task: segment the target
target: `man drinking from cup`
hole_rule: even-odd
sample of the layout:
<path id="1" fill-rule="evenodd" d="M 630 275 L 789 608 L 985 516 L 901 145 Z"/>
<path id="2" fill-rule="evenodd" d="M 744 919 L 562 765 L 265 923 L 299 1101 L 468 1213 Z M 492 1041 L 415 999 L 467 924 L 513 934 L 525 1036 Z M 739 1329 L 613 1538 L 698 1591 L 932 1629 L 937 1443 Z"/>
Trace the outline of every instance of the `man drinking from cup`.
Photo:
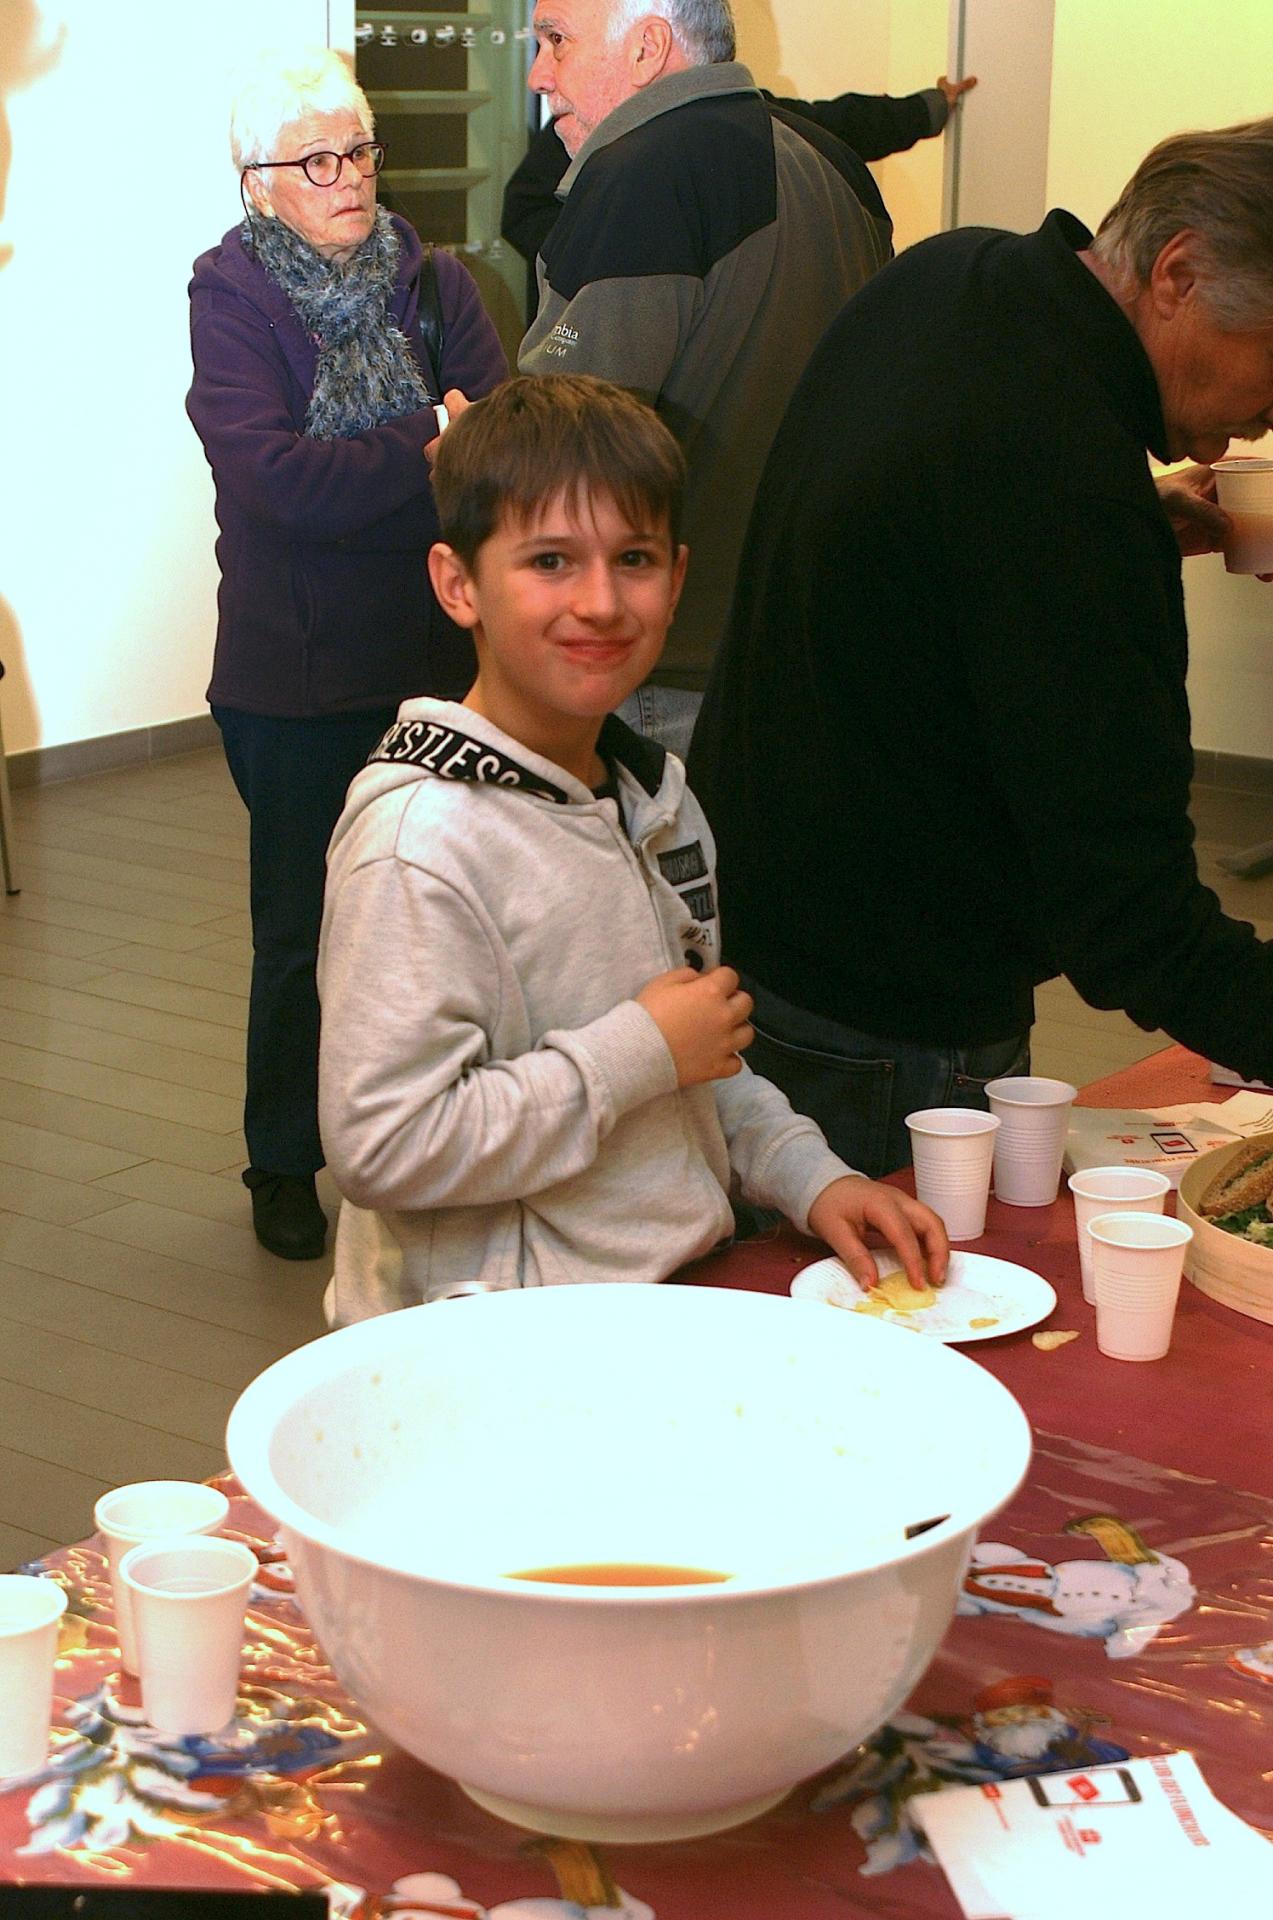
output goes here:
<path id="1" fill-rule="evenodd" d="M 919 1107 L 981 1105 L 987 1078 L 1027 1071 L 1034 986 L 1063 973 L 1091 1005 L 1117 1009 L 1252 1077 L 1273 1078 L 1273 947 L 1225 914 L 1198 876 L 1188 809 L 1191 766 L 1181 554 L 1219 548 L 1229 527 L 1201 467 L 1156 488 L 1145 456 L 1210 463 L 1273 426 L 1273 118 L 1165 140 L 1145 160 L 1094 238 L 1070 213 L 1053 211 L 1034 235 L 959 229 L 907 250 L 854 297 L 825 335 L 787 409 L 756 498 L 728 635 L 695 736 L 689 771 L 716 831 L 726 947 L 755 999 L 753 1064 L 821 1125 L 841 1156 L 875 1174 L 908 1158 L 904 1116 Z"/>

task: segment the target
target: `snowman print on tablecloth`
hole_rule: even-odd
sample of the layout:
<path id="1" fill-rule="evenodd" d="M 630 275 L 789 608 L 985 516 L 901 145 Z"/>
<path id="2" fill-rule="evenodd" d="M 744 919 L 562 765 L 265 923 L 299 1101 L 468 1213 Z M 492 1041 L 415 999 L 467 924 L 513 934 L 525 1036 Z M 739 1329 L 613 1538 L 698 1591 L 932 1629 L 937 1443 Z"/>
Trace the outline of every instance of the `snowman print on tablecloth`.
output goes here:
<path id="1" fill-rule="evenodd" d="M 958 1603 L 960 1615 L 1008 1614 L 1046 1630 L 1103 1640 L 1108 1657 L 1118 1659 L 1137 1655 L 1153 1640 L 1162 1626 L 1191 1608 L 1197 1596 L 1188 1569 L 1180 1560 L 1150 1550 L 1133 1528 L 1111 1514 L 1096 1514 L 1070 1522 L 1064 1531 L 1096 1540 L 1105 1556 L 1048 1563 L 1001 1542 L 979 1541 L 974 1549 Z"/>
<path id="2" fill-rule="evenodd" d="M 411 1873 L 397 1879 L 386 1893 L 376 1895 L 356 1886 L 332 1883 L 327 1890 L 334 1920 L 656 1920 L 654 1909 L 617 1885 L 599 1851 L 588 1843 L 545 1837 L 528 1841 L 521 1851 L 544 1860 L 558 1884 L 559 1896 L 533 1895 L 509 1899 L 488 1907 L 468 1896 L 450 1875 L 432 1870 Z"/>

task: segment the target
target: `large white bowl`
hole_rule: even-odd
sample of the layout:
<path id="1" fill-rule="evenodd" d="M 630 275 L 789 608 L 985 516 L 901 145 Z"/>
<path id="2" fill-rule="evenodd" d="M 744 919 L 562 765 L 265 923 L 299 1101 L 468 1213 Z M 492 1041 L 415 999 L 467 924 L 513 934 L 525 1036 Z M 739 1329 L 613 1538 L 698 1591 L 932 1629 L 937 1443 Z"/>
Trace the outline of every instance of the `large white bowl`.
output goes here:
<path id="1" fill-rule="evenodd" d="M 1014 1399 L 988 1372 L 943 1345 L 826 1305 L 736 1291 L 606 1284 L 499 1293 L 403 1311 L 333 1333 L 277 1362 L 244 1391 L 228 1424 L 229 1459 L 246 1490 L 280 1523 L 304 1609 L 336 1674 L 373 1724 L 505 1818 L 570 1838 L 640 1840 L 688 1837 L 748 1820 L 869 1735 L 908 1694 L 947 1629 L 976 1528 L 1018 1488 L 1030 1457 L 1029 1425 Z M 724 1583 L 643 1588 L 536 1584 L 510 1577 L 526 1568 L 657 1562 L 727 1572 Z M 905 1529 L 948 1516 L 910 1540 Z"/>

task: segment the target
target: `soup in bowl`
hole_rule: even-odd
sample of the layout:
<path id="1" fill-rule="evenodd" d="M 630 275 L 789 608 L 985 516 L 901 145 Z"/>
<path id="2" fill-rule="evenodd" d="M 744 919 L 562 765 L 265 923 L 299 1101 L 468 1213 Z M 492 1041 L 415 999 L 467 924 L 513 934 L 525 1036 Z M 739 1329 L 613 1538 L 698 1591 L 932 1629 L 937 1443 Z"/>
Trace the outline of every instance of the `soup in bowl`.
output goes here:
<path id="1" fill-rule="evenodd" d="M 977 1528 L 1016 1491 L 1029 1461 L 1029 1427 L 1016 1401 L 989 1373 L 945 1345 L 816 1302 L 705 1287 L 600 1284 L 491 1294 L 401 1311 L 338 1331 L 278 1361 L 244 1391 L 228 1425 L 229 1458 L 245 1490 L 279 1523 L 305 1612 L 336 1675 L 376 1728 L 508 1820 L 568 1838 L 658 1841 L 716 1831 L 757 1815 L 871 1734 L 908 1695 L 948 1626 Z"/>

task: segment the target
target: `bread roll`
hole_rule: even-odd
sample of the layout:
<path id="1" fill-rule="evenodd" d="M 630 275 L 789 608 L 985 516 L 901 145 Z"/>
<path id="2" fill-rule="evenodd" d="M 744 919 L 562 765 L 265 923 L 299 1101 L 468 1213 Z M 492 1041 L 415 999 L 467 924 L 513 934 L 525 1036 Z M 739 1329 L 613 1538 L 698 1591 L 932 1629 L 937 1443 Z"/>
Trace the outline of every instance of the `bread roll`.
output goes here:
<path id="1" fill-rule="evenodd" d="M 1198 1212 L 1204 1217 L 1215 1218 L 1267 1202 L 1273 1193 L 1273 1137 L 1263 1133 L 1250 1140 L 1233 1157 L 1205 1189 L 1198 1204 Z"/>

